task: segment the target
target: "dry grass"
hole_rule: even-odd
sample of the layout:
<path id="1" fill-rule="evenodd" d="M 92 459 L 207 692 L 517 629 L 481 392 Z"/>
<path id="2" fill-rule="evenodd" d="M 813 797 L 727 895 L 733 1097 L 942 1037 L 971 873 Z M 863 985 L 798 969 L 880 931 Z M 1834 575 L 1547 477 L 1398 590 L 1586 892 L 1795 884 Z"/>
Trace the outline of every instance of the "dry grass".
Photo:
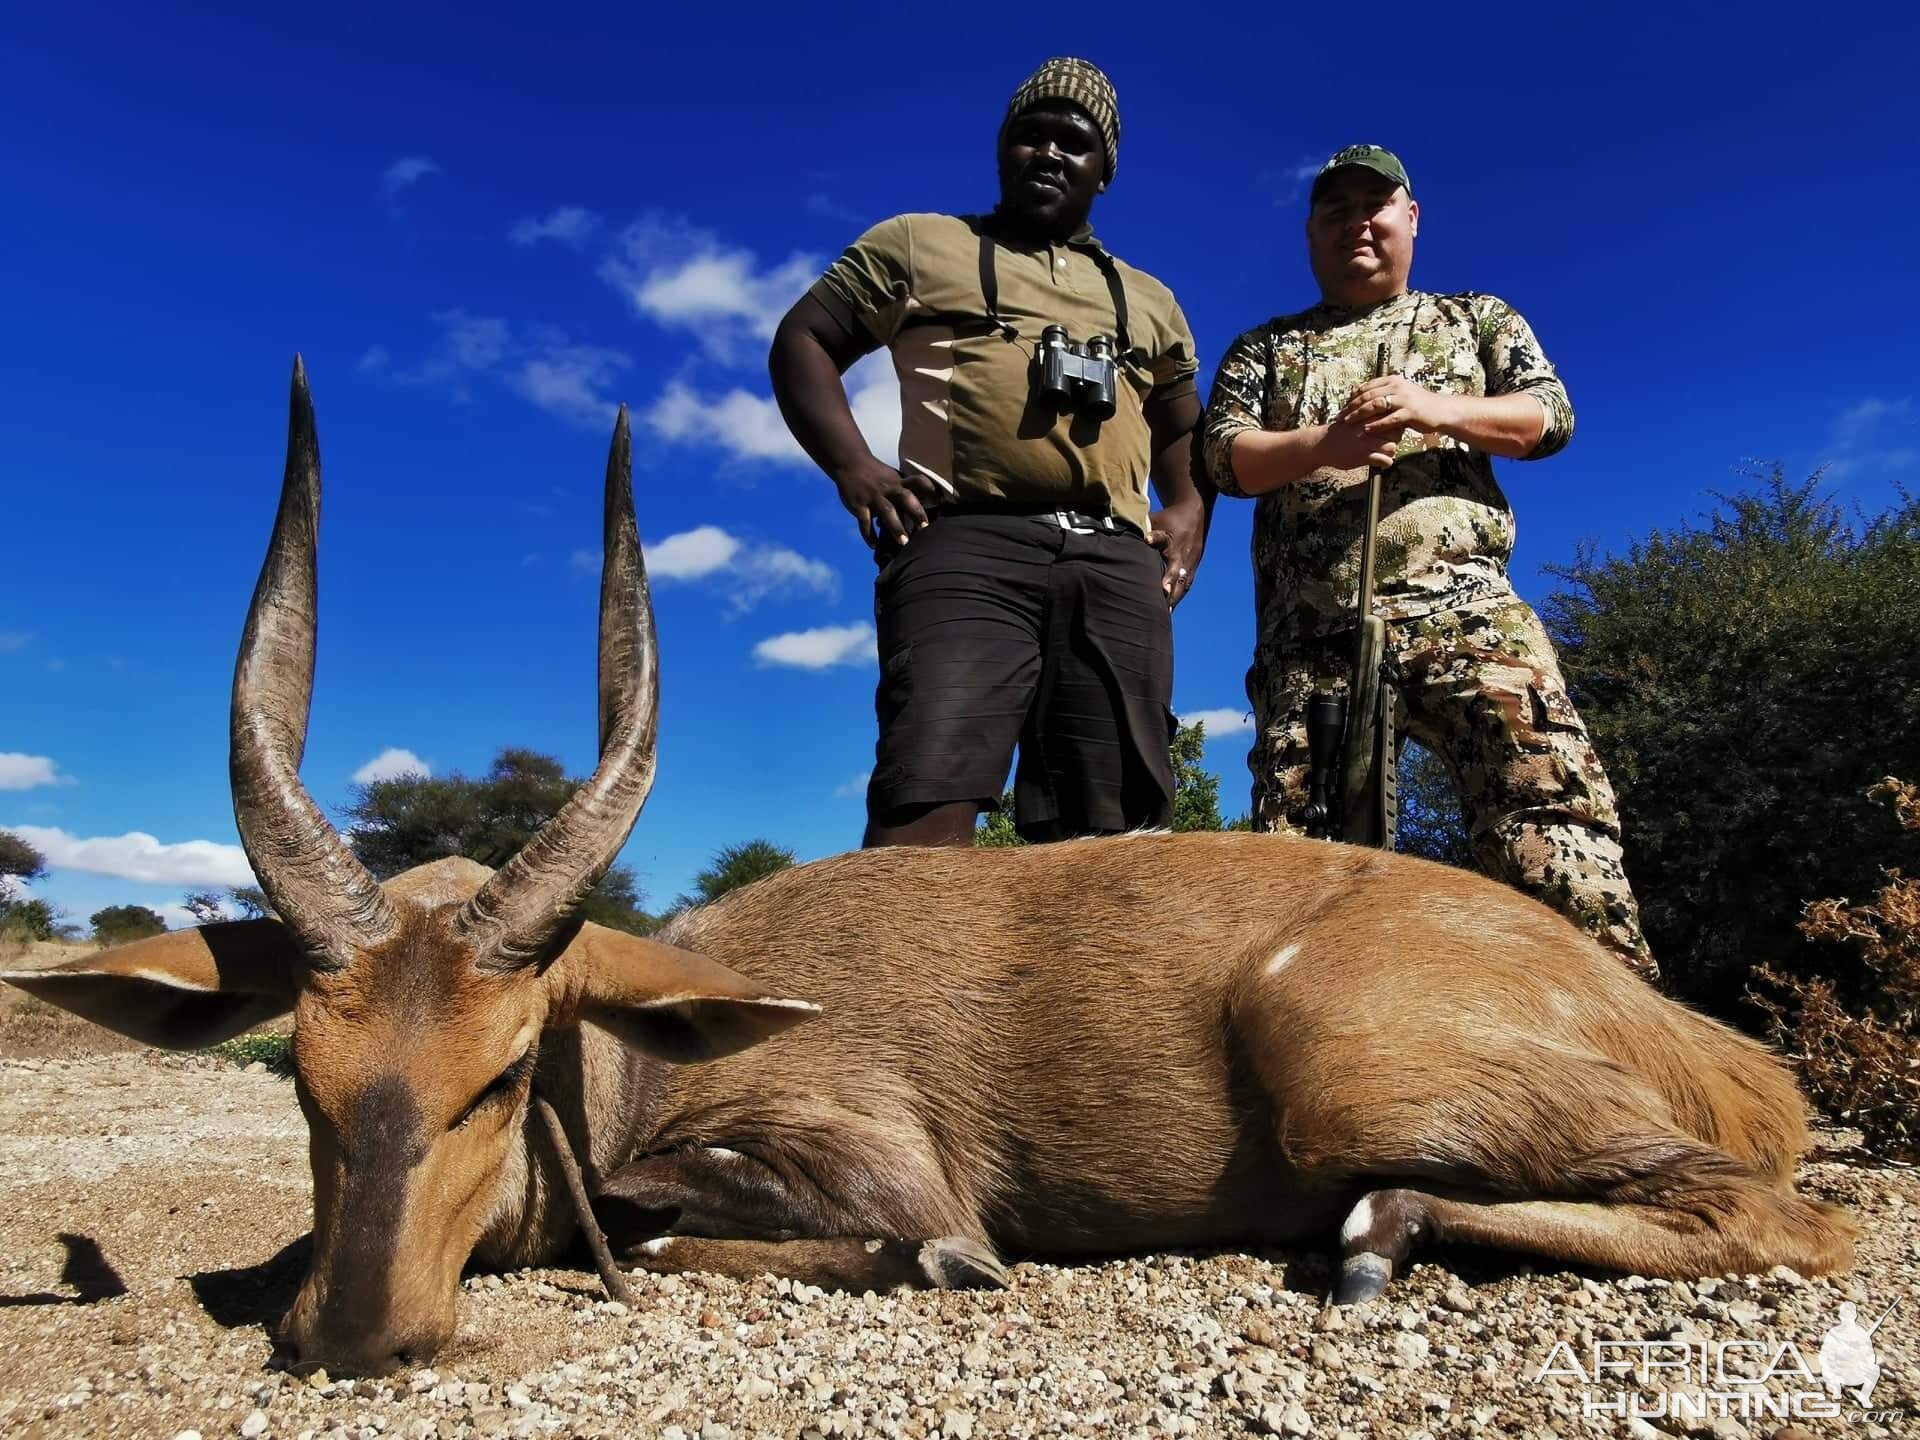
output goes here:
<path id="1" fill-rule="evenodd" d="M 1774 1040 L 1793 1054 L 1811 1100 L 1861 1131 L 1868 1147 L 1892 1159 L 1920 1162 L 1920 883 L 1889 866 L 1877 896 L 1867 905 L 1829 898 L 1809 905 L 1799 927 L 1808 939 L 1833 951 L 1832 976 L 1788 977 L 1764 966 L 1755 970 L 1755 998 L 1770 1016 Z M 1920 832 L 1920 786 L 1888 778 L 1868 793 L 1888 804 L 1903 832 Z"/>

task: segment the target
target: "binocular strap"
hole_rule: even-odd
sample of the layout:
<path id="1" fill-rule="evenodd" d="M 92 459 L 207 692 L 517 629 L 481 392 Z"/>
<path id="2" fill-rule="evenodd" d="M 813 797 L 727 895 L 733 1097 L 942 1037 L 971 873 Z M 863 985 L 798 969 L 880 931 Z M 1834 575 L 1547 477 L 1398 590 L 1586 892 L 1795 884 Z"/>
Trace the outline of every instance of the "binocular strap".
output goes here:
<path id="1" fill-rule="evenodd" d="M 1128 308 L 1123 284 L 1111 256 L 1097 245 L 1086 247 L 1106 281 L 1115 311 L 1115 336 L 1118 357 L 1126 357 L 1132 353 L 1128 322 Z M 979 242 L 979 273 L 985 311 L 997 328 L 1010 338 L 1017 336 L 1017 330 L 1000 315 L 998 308 L 998 292 L 995 242 L 981 225 L 977 230 Z"/>

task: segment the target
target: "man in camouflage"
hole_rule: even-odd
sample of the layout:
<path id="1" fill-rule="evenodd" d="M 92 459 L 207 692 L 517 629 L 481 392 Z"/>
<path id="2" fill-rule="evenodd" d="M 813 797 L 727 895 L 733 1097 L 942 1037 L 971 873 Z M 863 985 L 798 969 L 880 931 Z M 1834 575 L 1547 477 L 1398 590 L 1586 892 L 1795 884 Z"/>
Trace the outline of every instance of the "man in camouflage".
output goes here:
<path id="1" fill-rule="evenodd" d="M 1219 368 L 1201 434 L 1209 478 L 1222 495 L 1259 497 L 1253 537 L 1258 638 L 1246 685 L 1257 723 L 1250 761 L 1256 829 L 1298 830 L 1308 797 L 1307 697 L 1317 686 L 1345 690 L 1349 679 L 1369 465 L 1385 468 L 1376 558 L 1376 612 L 1387 622 L 1389 658 L 1400 694 L 1399 729 L 1439 755 L 1455 779 L 1476 856 L 1484 869 L 1558 909 L 1650 980 L 1658 978 L 1623 867 L 1615 797 L 1565 685 L 1544 627 L 1507 578 L 1515 522 L 1489 458 L 1541 459 L 1564 448 L 1575 425 L 1567 393 L 1522 316 L 1490 294 L 1428 294 L 1408 288 L 1419 211 L 1400 161 L 1374 145 L 1338 151 L 1316 176 L 1306 230 L 1322 303 L 1248 331 L 1230 347 Z M 1387 368 L 1373 373 L 1382 344 Z"/>

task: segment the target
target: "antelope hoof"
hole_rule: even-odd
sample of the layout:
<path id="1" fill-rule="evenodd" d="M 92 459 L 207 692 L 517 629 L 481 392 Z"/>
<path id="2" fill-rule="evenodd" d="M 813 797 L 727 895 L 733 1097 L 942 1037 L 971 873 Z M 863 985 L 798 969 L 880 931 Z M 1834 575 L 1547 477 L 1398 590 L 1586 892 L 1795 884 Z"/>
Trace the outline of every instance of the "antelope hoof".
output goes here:
<path id="1" fill-rule="evenodd" d="M 1343 1261 L 1333 1296 L 1333 1305 L 1343 1307 L 1362 1303 L 1381 1297 L 1392 1278 L 1392 1263 L 1383 1256 L 1365 1252 L 1348 1255 Z"/>
<path id="2" fill-rule="evenodd" d="M 948 1236 L 929 1240 L 921 1246 L 917 1257 L 920 1268 L 934 1288 L 948 1289 L 1003 1288 L 1008 1280 L 1008 1270 L 987 1246 L 963 1237 Z"/>

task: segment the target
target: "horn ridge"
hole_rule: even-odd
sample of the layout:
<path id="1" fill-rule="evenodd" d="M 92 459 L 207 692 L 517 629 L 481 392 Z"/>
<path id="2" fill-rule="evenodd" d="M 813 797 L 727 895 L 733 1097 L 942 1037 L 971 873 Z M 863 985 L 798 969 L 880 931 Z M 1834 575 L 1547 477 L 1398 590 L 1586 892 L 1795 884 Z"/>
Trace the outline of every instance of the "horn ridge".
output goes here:
<path id="1" fill-rule="evenodd" d="M 561 809 L 463 908 L 457 924 L 476 944 L 476 964 L 490 970 L 512 970 L 540 962 L 561 935 L 577 923 L 578 906 L 609 869 L 637 819 L 654 779 L 657 744 L 658 692 L 657 636 L 632 496 L 630 423 L 626 406 L 620 406 L 606 468 L 598 669 L 600 754 L 595 772 Z"/>
<path id="2" fill-rule="evenodd" d="M 395 915 L 379 887 L 317 807 L 299 778 L 311 699 L 317 627 L 316 561 L 321 482 L 317 429 L 303 361 L 296 354 L 291 387 L 286 465 L 272 536 L 252 598 L 236 663 L 230 714 L 230 774 L 236 823 L 247 858 L 273 906 L 319 965 L 344 964 L 342 951 L 388 939 L 397 927 Z"/>

